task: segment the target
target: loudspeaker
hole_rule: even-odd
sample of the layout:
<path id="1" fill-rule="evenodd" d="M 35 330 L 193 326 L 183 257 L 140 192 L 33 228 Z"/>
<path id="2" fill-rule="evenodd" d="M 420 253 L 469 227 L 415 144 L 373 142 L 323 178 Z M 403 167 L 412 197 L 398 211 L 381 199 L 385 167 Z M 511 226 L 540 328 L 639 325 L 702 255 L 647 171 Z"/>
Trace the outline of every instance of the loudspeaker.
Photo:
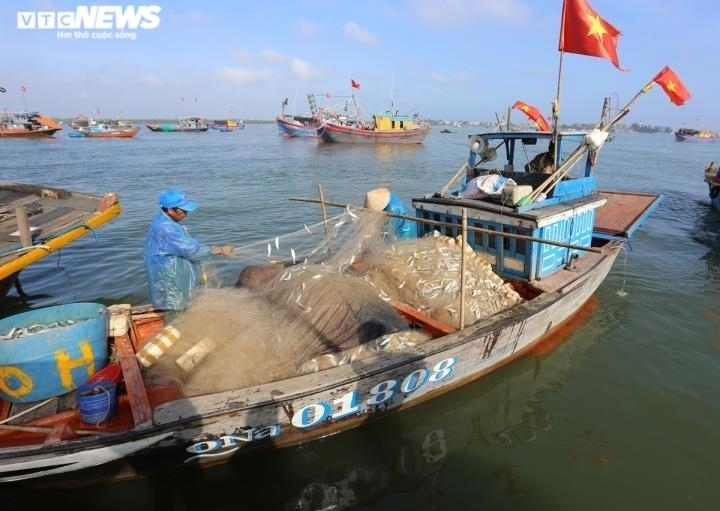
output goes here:
<path id="1" fill-rule="evenodd" d="M 468 145 L 473 153 L 477 154 L 481 154 L 488 146 L 487 142 L 478 135 L 473 135 L 468 137 Z"/>

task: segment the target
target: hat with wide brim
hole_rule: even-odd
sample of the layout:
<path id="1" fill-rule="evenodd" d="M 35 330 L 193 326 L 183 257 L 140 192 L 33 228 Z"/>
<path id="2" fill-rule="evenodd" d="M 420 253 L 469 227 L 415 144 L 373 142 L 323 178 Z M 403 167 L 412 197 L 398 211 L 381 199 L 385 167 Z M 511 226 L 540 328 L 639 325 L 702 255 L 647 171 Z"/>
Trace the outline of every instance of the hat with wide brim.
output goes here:
<path id="1" fill-rule="evenodd" d="M 375 211 L 383 211 L 390 201 L 390 191 L 386 188 L 382 187 L 371 190 L 366 193 L 364 205 L 365 208 Z"/>
<path id="2" fill-rule="evenodd" d="M 159 204 L 161 208 L 178 208 L 188 212 L 194 211 L 198 207 L 196 203 L 188 199 L 186 195 L 183 191 L 174 189 L 164 190 L 159 197 Z"/>

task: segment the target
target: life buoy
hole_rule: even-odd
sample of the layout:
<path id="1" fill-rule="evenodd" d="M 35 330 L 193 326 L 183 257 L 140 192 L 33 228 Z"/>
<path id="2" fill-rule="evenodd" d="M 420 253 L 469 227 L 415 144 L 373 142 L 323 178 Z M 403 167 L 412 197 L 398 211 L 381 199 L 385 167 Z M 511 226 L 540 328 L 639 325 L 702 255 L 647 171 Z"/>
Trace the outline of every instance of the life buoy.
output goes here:
<path id="1" fill-rule="evenodd" d="M 720 196 L 720 186 L 712 186 L 709 193 L 711 199 L 714 199 L 718 197 L 719 194 Z"/>

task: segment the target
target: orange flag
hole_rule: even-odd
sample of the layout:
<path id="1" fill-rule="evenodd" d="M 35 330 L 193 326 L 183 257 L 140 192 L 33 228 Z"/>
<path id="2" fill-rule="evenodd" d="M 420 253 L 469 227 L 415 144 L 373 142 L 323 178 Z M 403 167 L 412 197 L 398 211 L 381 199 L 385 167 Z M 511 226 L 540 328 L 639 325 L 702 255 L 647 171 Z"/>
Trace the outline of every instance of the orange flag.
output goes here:
<path id="1" fill-rule="evenodd" d="M 598 57 L 608 59 L 619 69 L 625 71 L 620 65 L 617 53 L 617 43 L 621 33 L 614 26 L 598 15 L 586 0 L 564 0 L 561 24 L 559 51 Z"/>
<path id="2" fill-rule="evenodd" d="M 671 101 L 676 105 L 680 106 L 691 97 L 690 93 L 675 72 L 666 65 L 652 80 L 660 85 L 668 95 Z"/>
<path id="3" fill-rule="evenodd" d="M 550 127 L 548 122 L 537 108 L 529 105 L 522 101 L 516 101 L 513 106 L 513 108 L 523 111 L 529 118 L 533 120 L 540 131 L 550 131 Z"/>

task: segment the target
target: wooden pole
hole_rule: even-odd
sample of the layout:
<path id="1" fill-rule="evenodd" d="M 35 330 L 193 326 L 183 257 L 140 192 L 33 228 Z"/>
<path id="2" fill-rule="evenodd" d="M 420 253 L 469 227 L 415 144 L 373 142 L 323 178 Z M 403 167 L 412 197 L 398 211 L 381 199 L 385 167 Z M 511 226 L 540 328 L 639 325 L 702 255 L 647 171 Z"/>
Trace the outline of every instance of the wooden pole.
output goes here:
<path id="1" fill-rule="evenodd" d="M 28 219 L 27 213 L 24 206 L 20 206 L 15 208 L 15 213 L 18 229 L 19 236 L 21 244 L 24 247 L 32 246 L 32 237 Z"/>
<path id="2" fill-rule="evenodd" d="M 323 222 L 326 238 L 328 246 L 328 256 L 332 255 L 331 254 L 330 239 L 327 221 L 327 214 L 325 205 L 328 203 L 324 199 L 324 193 L 323 189 L 322 184 L 318 183 L 318 190 L 320 198 L 321 209 L 322 211 Z"/>
<path id="3" fill-rule="evenodd" d="M 468 248 L 470 246 L 467 240 L 467 212 L 466 208 L 462 208 L 462 239 L 460 265 L 460 307 L 459 330 L 463 330 L 465 319 L 465 287 L 466 273 L 465 268 L 466 260 L 466 244 Z"/>

